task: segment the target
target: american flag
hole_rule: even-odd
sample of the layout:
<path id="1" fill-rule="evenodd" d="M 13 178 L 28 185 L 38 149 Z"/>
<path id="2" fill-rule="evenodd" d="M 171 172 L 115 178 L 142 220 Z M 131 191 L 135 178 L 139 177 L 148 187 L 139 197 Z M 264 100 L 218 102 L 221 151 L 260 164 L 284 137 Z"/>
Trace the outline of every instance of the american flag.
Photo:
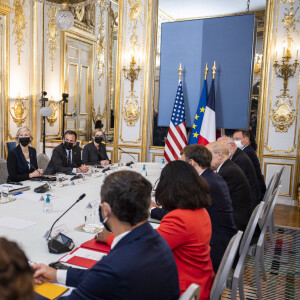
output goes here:
<path id="1" fill-rule="evenodd" d="M 172 114 L 168 133 L 164 151 L 164 155 L 167 161 L 169 162 L 173 160 L 178 160 L 180 157 L 180 152 L 187 144 L 187 135 L 186 130 L 185 113 L 184 100 L 182 86 L 182 81 L 179 81 L 178 87 Z"/>

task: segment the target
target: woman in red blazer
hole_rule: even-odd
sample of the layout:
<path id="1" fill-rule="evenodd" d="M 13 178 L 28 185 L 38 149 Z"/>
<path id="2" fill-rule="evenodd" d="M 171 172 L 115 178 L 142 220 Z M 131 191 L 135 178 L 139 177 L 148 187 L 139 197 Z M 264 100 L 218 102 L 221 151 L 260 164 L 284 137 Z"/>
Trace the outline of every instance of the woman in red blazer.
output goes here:
<path id="1" fill-rule="evenodd" d="M 179 277 L 179 282 L 181 293 L 185 291 L 191 283 L 196 283 L 201 286 L 200 299 L 209 299 L 210 290 L 214 279 L 214 273 L 210 256 L 210 242 L 212 230 L 210 218 L 205 208 L 210 205 L 209 187 L 205 181 L 195 170 L 192 166 L 183 161 L 172 161 L 166 165 L 161 174 L 160 180 L 155 193 L 156 203 L 171 212 L 164 216 L 158 229 L 157 230 L 167 241 L 173 252 L 177 266 Z"/>

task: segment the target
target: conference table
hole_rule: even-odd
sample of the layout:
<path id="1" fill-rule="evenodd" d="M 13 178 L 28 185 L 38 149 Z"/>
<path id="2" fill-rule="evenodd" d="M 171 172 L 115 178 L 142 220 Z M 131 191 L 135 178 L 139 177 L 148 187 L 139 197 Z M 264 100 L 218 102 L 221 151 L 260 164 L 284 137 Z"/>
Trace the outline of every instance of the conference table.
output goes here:
<path id="1" fill-rule="evenodd" d="M 45 194 L 36 193 L 32 190 L 44 183 L 29 180 L 23 182 L 24 185 L 30 186 L 30 190 L 25 191 L 21 194 L 16 196 L 16 200 L 5 204 L 0 204 L 0 219 L 11 217 L 36 223 L 24 229 L 16 229 L 10 228 L 0 225 L 0 236 L 16 242 L 23 250 L 30 261 L 35 262 L 42 262 L 46 264 L 56 261 L 65 254 L 53 254 L 49 253 L 47 243 L 44 237 L 45 233 L 49 230 L 56 219 L 61 215 L 85 192 L 86 196 L 61 218 L 55 226 L 67 227 L 68 231 L 64 233 L 74 241 L 75 247 L 79 247 L 83 243 L 93 238 L 95 234 L 84 232 L 76 231 L 75 228 L 85 223 L 85 214 L 86 208 L 90 202 L 100 200 L 100 190 L 105 176 L 100 168 L 100 173 L 96 175 L 86 175 L 82 182 L 76 184 L 59 187 L 54 184 L 46 194 L 51 194 L 51 202 L 54 210 L 50 213 L 43 213 L 43 207 L 44 201 L 40 200 L 42 195 L 45 200 Z M 130 170 L 141 172 L 145 164 L 147 174 L 146 178 L 153 184 L 157 183 L 161 170 L 161 164 L 157 163 L 136 163 L 129 167 L 123 166 L 119 167 L 115 165 L 114 170 L 108 171 L 107 174 L 121 170 Z M 158 224 L 152 223 L 154 228 L 158 227 Z M 91 177 L 99 175 L 99 177 Z M 71 176 L 65 176 L 70 178 Z"/>

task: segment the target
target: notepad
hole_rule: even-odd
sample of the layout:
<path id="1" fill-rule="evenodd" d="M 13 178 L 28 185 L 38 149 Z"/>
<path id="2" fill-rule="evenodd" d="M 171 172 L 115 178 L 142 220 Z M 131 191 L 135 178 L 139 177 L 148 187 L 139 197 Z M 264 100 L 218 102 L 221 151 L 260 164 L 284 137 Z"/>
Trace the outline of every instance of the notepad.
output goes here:
<path id="1" fill-rule="evenodd" d="M 82 244 L 81 243 L 81 247 L 93 250 L 99 251 L 105 253 L 109 253 L 111 249 L 107 244 L 100 242 L 96 242 L 94 237 L 92 239 Z"/>
<path id="2" fill-rule="evenodd" d="M 37 285 L 34 287 L 34 291 L 38 294 L 48 299 L 56 299 L 66 292 L 68 289 L 69 288 L 58 285 L 50 283 L 43 283 L 39 285 Z"/>

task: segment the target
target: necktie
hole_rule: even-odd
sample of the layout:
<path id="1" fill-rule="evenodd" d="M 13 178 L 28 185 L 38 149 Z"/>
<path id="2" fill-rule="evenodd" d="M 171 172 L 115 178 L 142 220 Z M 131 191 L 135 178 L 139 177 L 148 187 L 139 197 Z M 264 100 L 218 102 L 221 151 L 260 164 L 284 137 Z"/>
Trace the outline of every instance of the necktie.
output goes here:
<path id="1" fill-rule="evenodd" d="M 71 155 L 70 150 L 68 150 L 67 163 L 68 166 L 71 166 Z"/>

